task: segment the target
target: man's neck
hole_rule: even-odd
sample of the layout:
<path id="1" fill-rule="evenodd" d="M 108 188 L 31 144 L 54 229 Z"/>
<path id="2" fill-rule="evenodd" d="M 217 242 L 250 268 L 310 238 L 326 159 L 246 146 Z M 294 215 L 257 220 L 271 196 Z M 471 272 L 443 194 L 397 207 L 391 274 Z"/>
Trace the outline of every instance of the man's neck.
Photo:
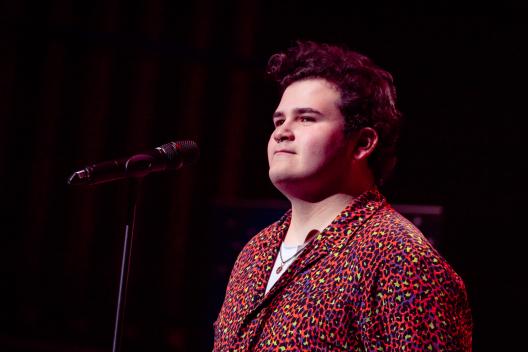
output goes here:
<path id="1" fill-rule="evenodd" d="M 291 222 L 285 238 L 284 243 L 289 246 L 300 245 L 304 243 L 308 234 L 314 230 L 320 232 L 333 221 L 335 217 L 349 204 L 357 197 L 344 193 L 340 193 L 328 197 L 318 202 L 310 202 L 299 199 L 290 199 L 292 206 L 292 213 Z"/>

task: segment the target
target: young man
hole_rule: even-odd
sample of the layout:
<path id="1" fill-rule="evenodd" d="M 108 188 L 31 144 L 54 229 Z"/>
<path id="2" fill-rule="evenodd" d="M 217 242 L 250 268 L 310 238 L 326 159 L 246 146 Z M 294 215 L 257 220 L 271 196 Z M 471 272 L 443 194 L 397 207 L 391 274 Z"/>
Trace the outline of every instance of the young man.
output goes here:
<path id="1" fill-rule="evenodd" d="M 377 189 L 394 165 L 400 115 L 395 105 L 395 91 L 391 75 L 376 66 L 365 56 L 339 47 L 302 41 L 286 52 L 271 56 L 267 70 L 279 83 L 283 91 L 282 98 L 273 116 L 275 128 L 268 143 L 269 176 L 272 182 L 291 202 L 291 209 L 282 218 L 253 237 L 241 252 L 233 268 L 222 308 L 215 324 L 215 351 L 462 351 L 471 351 L 471 316 L 463 281 L 431 245 L 417 228 L 393 209 Z"/>

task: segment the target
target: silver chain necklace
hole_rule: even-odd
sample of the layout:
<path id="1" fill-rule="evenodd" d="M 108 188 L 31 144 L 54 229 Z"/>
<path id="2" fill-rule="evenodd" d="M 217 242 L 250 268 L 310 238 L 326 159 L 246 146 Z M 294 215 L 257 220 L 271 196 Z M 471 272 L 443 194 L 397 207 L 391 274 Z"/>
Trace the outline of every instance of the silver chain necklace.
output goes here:
<path id="1" fill-rule="evenodd" d="M 305 242 L 301 247 L 302 248 L 298 249 L 296 253 L 285 261 L 283 260 L 282 255 L 282 243 L 281 246 L 279 248 L 279 256 L 281 263 L 277 269 L 276 272 L 278 274 L 283 270 L 283 266 L 288 262 L 299 255 L 304 249 L 308 243 L 309 242 Z"/>

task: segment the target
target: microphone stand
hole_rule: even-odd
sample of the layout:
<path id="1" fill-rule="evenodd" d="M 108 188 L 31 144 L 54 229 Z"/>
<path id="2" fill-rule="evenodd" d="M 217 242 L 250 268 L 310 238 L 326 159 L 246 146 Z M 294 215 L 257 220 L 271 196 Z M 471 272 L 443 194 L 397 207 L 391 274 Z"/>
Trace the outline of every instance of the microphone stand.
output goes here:
<path id="1" fill-rule="evenodd" d="M 124 315 L 126 303 L 126 297 L 130 268 L 132 244 L 134 235 L 136 210 L 138 206 L 141 194 L 141 189 L 143 178 L 141 177 L 129 179 L 127 194 L 128 201 L 123 246 L 118 293 L 113 339 L 112 352 L 119 352 L 121 348 L 123 329 Z"/>
<path id="2" fill-rule="evenodd" d="M 168 169 L 178 169 L 187 164 L 195 162 L 199 156 L 199 150 L 195 141 L 181 141 L 164 144 L 152 151 L 135 155 L 127 159 L 112 160 L 92 165 L 73 173 L 66 182 L 70 185 L 91 184 L 101 183 L 129 177 L 127 197 L 128 197 L 125 230 L 118 293 L 113 339 L 112 352 L 119 352 L 121 348 L 124 314 L 126 302 L 126 294 L 129 276 L 136 209 L 140 200 L 143 177 L 152 172 L 162 171 Z"/>

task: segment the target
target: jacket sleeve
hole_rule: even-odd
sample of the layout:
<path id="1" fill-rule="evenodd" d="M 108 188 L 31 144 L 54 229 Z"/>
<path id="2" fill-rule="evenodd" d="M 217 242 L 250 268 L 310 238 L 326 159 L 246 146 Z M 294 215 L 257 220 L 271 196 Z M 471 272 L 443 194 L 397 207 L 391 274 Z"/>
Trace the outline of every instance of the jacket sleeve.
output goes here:
<path id="1" fill-rule="evenodd" d="M 361 318 L 362 336 L 363 343 L 367 350 L 378 351 L 381 347 L 383 351 L 401 350 L 410 351 L 471 351 L 472 322 L 470 309 L 464 284 L 462 280 L 443 258 L 430 246 L 414 246 L 408 243 L 401 243 L 382 259 L 378 268 L 375 284 L 369 292 L 368 307 Z"/>

